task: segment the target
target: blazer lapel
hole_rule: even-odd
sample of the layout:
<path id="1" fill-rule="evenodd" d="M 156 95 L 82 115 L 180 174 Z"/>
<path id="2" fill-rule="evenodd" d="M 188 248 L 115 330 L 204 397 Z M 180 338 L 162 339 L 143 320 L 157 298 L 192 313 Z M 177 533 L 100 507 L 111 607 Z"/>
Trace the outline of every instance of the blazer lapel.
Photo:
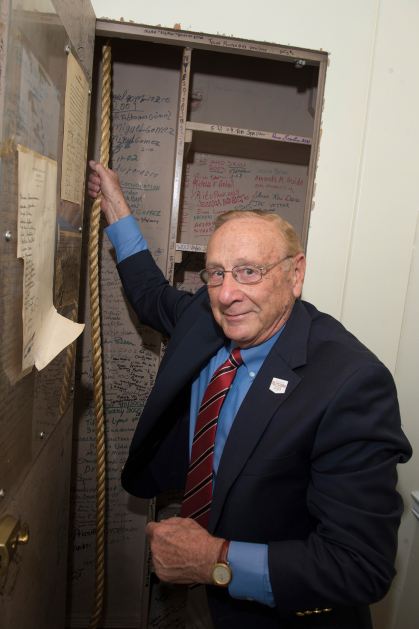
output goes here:
<path id="1" fill-rule="evenodd" d="M 298 299 L 284 330 L 276 343 L 269 353 L 242 404 L 236 416 L 225 445 L 219 466 L 215 483 L 208 528 L 209 532 L 214 531 L 230 488 L 240 473 L 272 418 L 280 407 L 292 394 L 302 379 L 293 370 L 306 363 L 308 337 L 311 325 L 311 319 L 301 302 Z M 285 393 L 277 394 L 269 390 L 273 377 L 288 381 Z"/>
<path id="2" fill-rule="evenodd" d="M 211 313 L 205 312 L 186 325 L 187 330 L 179 330 L 170 340 L 155 384 L 150 394 L 134 435 L 131 447 L 131 452 L 135 451 L 138 446 L 149 432 L 157 420 L 192 377 L 200 371 L 208 361 L 222 346 L 225 342 L 226 338 L 221 329 L 216 323 Z"/>

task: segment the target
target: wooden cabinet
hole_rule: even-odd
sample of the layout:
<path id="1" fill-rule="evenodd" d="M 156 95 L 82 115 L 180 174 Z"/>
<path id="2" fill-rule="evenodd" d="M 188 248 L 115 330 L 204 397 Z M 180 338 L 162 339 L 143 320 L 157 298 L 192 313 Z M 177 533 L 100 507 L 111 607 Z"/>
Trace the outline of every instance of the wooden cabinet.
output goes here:
<path id="1" fill-rule="evenodd" d="M 254 208 L 277 213 L 293 224 L 306 246 L 319 139 L 320 122 L 327 58 L 326 53 L 165 29 L 98 20 L 88 158 L 99 159 L 100 133 L 100 49 L 107 37 L 112 37 L 112 147 L 110 167 L 118 173 L 125 196 L 159 267 L 178 288 L 196 291 L 201 286 L 199 274 L 214 218 L 224 210 Z M 115 265 L 115 255 L 106 235 L 101 240 L 101 301 L 108 481 L 106 615 L 107 626 L 146 626 L 151 586 L 150 560 L 143 543 L 147 517 L 155 517 L 155 504 L 129 498 L 120 488 L 119 471 L 125 461 L 132 435 L 153 384 L 163 348 L 159 334 L 138 324 L 123 295 Z M 71 534 L 78 549 L 71 558 L 69 574 L 76 575 L 72 583 L 69 625 L 88 617 L 91 608 L 93 581 L 93 550 L 89 537 L 94 516 L 94 474 L 92 374 L 88 316 L 88 281 L 84 276 L 86 332 L 79 348 L 76 366 L 75 414 L 77 421 L 73 467 Z M 180 617 L 184 611 L 175 590 L 151 597 L 150 624 L 159 627 L 161 618 L 171 619 L 170 604 Z M 172 515 L 179 497 L 175 493 L 158 501 L 165 518 Z"/>

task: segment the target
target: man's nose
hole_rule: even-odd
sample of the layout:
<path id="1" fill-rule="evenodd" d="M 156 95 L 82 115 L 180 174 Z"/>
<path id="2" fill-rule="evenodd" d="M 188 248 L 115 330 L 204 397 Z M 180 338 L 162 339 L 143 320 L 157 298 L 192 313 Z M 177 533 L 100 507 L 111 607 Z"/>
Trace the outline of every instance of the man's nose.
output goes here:
<path id="1" fill-rule="evenodd" d="M 233 272 L 225 272 L 223 283 L 220 288 L 219 296 L 219 300 L 222 304 L 226 305 L 235 301 L 241 300 L 243 297 L 243 293 L 241 287 L 242 286 L 233 276 Z"/>

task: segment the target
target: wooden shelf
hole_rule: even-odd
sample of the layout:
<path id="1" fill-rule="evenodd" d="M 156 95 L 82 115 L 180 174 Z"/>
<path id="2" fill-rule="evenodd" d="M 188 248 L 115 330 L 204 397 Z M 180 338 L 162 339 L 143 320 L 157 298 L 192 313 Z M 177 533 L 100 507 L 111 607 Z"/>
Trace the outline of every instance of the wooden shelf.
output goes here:
<path id="1" fill-rule="evenodd" d="M 186 122 L 186 129 L 208 132 L 208 133 L 225 134 L 238 137 L 255 138 L 259 138 L 278 142 L 285 142 L 293 144 L 298 144 L 308 146 L 312 145 L 312 138 L 274 132 L 268 132 L 248 129 L 223 126 L 192 122 Z"/>
<path id="2" fill-rule="evenodd" d="M 205 245 L 186 244 L 184 243 L 176 243 L 176 251 L 180 251 L 199 252 L 206 252 L 207 248 L 207 246 Z"/>
<path id="3" fill-rule="evenodd" d="M 189 153 L 207 153 L 219 155 L 231 156 L 269 161 L 308 165 L 310 157 L 312 138 L 280 133 L 230 127 L 200 123 L 186 122 L 186 130 L 194 133 L 191 141 Z"/>

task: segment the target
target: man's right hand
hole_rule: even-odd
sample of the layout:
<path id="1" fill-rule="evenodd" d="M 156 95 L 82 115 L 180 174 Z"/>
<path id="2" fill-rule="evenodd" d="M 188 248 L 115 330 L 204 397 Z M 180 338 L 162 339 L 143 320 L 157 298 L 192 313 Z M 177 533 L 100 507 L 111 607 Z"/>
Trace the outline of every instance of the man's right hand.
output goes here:
<path id="1" fill-rule="evenodd" d="M 99 163 L 92 161 L 88 163 L 92 171 L 88 179 L 88 191 L 91 198 L 96 199 L 100 191 L 102 191 L 101 208 L 105 215 L 109 225 L 127 216 L 132 214 L 126 202 L 119 183 L 119 176 L 111 170 L 107 170 Z"/>

